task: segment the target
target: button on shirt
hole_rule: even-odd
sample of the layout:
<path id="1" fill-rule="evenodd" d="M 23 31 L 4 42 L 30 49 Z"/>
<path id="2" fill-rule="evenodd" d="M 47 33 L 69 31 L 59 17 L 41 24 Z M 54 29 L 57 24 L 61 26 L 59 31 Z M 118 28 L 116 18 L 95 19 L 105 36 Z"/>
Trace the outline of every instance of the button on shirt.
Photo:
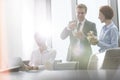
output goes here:
<path id="1" fill-rule="evenodd" d="M 118 47 L 118 29 L 113 22 L 107 26 L 103 26 L 103 27 L 100 34 L 99 39 L 98 47 L 99 46 L 100 47 L 99 51 L 100 53 L 106 51 L 107 49 L 114 48 Z"/>
<path id="2" fill-rule="evenodd" d="M 76 45 L 74 45 L 73 50 L 73 52 L 74 56 L 78 56 L 82 55 L 83 51 L 84 53 L 84 48 L 82 44 L 80 44 L 80 39 L 77 39 Z M 74 34 L 77 30 L 78 31 L 82 32 L 84 25 L 85 20 L 82 22 L 78 22 L 77 26 L 78 25 L 77 27 L 78 28 L 73 31 L 73 35 L 76 35 Z"/>

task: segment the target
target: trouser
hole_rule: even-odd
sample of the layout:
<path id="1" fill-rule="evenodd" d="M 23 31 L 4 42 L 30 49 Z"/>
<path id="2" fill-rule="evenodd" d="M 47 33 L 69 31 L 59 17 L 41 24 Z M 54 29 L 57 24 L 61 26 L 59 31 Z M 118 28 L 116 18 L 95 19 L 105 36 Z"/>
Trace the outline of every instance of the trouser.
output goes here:
<path id="1" fill-rule="evenodd" d="M 85 56 L 75 56 L 77 57 L 73 56 L 71 61 L 76 61 L 77 62 L 76 67 L 77 70 L 87 70 L 88 65 L 89 61 L 89 57 L 91 56 L 86 55 L 88 56 L 84 55 Z"/>

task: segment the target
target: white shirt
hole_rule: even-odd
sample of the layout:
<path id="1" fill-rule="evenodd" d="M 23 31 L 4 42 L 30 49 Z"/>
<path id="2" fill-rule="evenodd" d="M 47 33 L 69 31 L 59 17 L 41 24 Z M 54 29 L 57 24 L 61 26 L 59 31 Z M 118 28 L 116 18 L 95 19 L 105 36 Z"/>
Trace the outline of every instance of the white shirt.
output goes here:
<path id="1" fill-rule="evenodd" d="M 31 66 L 35 66 L 46 65 L 47 63 L 51 63 L 52 64 L 53 63 L 56 56 L 56 51 L 51 49 L 48 49 L 44 51 L 43 50 L 42 54 L 38 48 L 36 51 L 35 49 L 32 53 L 31 58 L 29 65 Z"/>
<path id="2" fill-rule="evenodd" d="M 79 31 L 81 31 L 82 33 L 85 21 L 84 19 L 82 22 L 78 22 L 81 23 Z"/>
<path id="3" fill-rule="evenodd" d="M 79 53 L 83 53 L 84 50 L 82 49 L 84 49 L 82 45 L 80 44 L 80 40 L 78 39 L 76 44 L 73 49 L 73 51 L 74 55 L 78 56 L 83 55 Z M 84 25 L 85 21 L 86 20 L 81 21 L 83 22 L 77 22 L 77 26 L 79 23 L 81 23 L 79 31 L 82 32 L 83 30 Z M 75 33 L 77 30 L 76 28 L 73 32 L 73 35 L 75 35 Z M 83 32 L 83 34 L 84 34 L 84 33 Z"/>

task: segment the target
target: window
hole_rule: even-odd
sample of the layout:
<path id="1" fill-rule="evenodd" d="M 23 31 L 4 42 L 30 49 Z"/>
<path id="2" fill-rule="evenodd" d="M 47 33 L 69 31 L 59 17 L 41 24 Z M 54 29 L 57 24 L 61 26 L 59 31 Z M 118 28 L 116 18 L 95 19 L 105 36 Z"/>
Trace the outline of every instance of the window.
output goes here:
<path id="1" fill-rule="evenodd" d="M 67 38 L 66 40 L 62 40 L 60 39 L 60 35 L 62 31 L 67 25 L 70 20 L 72 20 L 71 11 L 72 13 L 71 8 L 71 1 L 69 0 L 51 0 L 51 6 L 52 12 L 51 10 L 52 14 L 52 25 L 53 29 L 52 27 L 53 31 L 52 38 L 52 42 L 53 48 L 57 50 L 57 54 L 56 59 L 59 59 L 66 60 L 68 46 L 69 44 L 69 39 Z"/>

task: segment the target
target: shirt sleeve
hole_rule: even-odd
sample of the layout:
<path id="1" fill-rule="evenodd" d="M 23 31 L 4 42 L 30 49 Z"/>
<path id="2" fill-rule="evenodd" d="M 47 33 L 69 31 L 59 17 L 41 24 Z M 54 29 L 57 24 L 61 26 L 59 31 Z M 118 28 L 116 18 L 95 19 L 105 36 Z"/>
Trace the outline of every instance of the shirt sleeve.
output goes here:
<path id="1" fill-rule="evenodd" d="M 112 29 L 110 34 L 111 38 L 111 40 L 109 44 L 102 41 L 99 41 L 98 46 L 103 47 L 109 48 L 113 48 L 118 46 L 118 33 L 116 32 L 119 32 L 115 29 Z"/>
<path id="2" fill-rule="evenodd" d="M 54 62 L 56 55 L 56 51 L 55 50 L 51 50 L 49 55 L 49 59 L 47 60 L 45 64 L 44 64 L 46 69 L 53 69 Z"/>
<path id="3" fill-rule="evenodd" d="M 65 27 L 60 36 L 62 40 L 66 39 L 71 33 L 72 31 L 67 27 Z"/>
<path id="4" fill-rule="evenodd" d="M 31 66 L 35 66 L 34 63 L 34 52 L 32 52 L 31 58 L 29 64 Z"/>
<path id="5" fill-rule="evenodd" d="M 56 51 L 55 50 L 51 50 L 49 53 L 48 57 L 49 55 L 49 57 L 45 63 L 44 65 L 52 65 L 54 62 L 56 55 Z"/>
<path id="6" fill-rule="evenodd" d="M 50 57 L 49 62 L 52 64 L 54 62 L 56 55 L 56 50 L 52 50 L 50 53 Z"/>

